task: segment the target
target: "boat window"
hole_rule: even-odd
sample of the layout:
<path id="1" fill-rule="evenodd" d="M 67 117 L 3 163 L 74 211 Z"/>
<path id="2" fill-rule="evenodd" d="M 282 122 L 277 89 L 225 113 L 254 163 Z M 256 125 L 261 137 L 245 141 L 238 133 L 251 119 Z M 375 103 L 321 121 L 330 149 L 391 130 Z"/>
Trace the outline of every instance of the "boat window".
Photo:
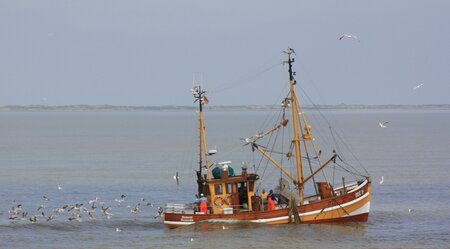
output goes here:
<path id="1" fill-rule="evenodd" d="M 227 183 L 226 187 L 227 185 L 226 192 L 227 194 L 231 194 L 232 192 L 232 183 Z"/>
<path id="2" fill-rule="evenodd" d="M 243 188 L 247 188 L 247 183 L 245 182 L 240 182 L 239 184 L 238 182 L 238 187 L 239 189 Z"/>
<path id="3" fill-rule="evenodd" d="M 215 194 L 218 195 L 222 194 L 223 192 L 222 188 L 222 184 L 215 184 Z"/>

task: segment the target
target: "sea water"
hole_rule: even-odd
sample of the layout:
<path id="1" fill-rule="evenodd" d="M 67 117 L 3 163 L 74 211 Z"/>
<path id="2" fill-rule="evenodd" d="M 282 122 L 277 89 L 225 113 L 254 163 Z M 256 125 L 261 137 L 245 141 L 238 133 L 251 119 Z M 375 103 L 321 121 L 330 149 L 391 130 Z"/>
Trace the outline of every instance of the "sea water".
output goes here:
<path id="1" fill-rule="evenodd" d="M 202 223 L 173 230 L 165 229 L 158 216 L 158 207 L 170 203 L 185 203 L 194 201 L 196 191 L 195 172 L 198 168 L 198 123 L 195 111 L 182 111 L 73 113 L 67 112 L 0 113 L 0 248 L 450 248 L 450 110 L 330 110 L 312 114 L 313 134 L 329 133 L 329 123 L 335 127 L 336 135 L 328 136 L 328 141 L 333 142 L 337 136 L 345 138 L 345 147 L 349 147 L 372 177 L 373 189 L 369 223 L 356 223 L 313 225 L 282 225 L 272 226 L 242 222 Z M 251 136 L 274 124 L 267 111 L 206 111 L 205 118 L 208 147 L 220 151 L 211 161 L 232 161 L 231 165 L 239 172 L 242 161 L 249 162 L 251 172 L 254 160 L 251 149 L 243 145 L 242 138 Z M 92 219 L 83 211 L 81 221 L 69 220 L 72 215 L 65 211 L 55 220 L 45 221 L 54 208 L 82 203 L 86 208 L 90 208 L 88 202 L 98 197 L 97 207 Z M 18 203 L 29 216 L 36 215 L 38 222 L 32 223 L 28 220 L 10 220 L 9 210 Z M 99 209 L 108 207 L 113 216 L 109 219 Z M 265 175 L 280 174 L 273 166 Z M 380 128 L 378 122 L 389 121 L 387 128 Z M 327 122 L 314 121 L 323 115 L 327 117 Z M 178 186 L 173 177 L 177 171 L 180 177 Z M 122 195 L 126 196 L 121 203 L 114 201 Z M 130 212 L 137 206 L 141 212 Z M 264 180 L 262 186 L 272 187 Z M 385 181 L 380 184 L 381 175 Z"/>

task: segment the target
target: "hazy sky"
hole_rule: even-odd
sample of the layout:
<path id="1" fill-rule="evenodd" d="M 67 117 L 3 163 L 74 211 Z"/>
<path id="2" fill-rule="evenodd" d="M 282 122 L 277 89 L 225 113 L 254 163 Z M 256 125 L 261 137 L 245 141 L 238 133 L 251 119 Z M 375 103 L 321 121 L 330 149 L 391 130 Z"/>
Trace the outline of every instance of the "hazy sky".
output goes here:
<path id="1" fill-rule="evenodd" d="M 287 68 L 279 63 L 286 57 L 282 52 L 289 46 L 297 51 L 294 68 L 297 72 L 298 89 L 304 89 L 315 104 L 450 104 L 450 0 L 390 0 L 276 1 L 254 0 L 244 1 L 178 0 L 131 0 L 127 1 L 101 0 L 29 0 L 0 0 L 0 105 L 31 104 L 61 105 L 66 104 L 155 105 L 191 105 L 193 99 L 190 92 L 194 74 L 209 92 L 210 104 L 215 105 L 276 104 L 287 85 Z M 360 40 L 337 40 L 343 34 L 355 34 Z M 424 84 L 420 89 L 412 90 L 418 84 Z"/>

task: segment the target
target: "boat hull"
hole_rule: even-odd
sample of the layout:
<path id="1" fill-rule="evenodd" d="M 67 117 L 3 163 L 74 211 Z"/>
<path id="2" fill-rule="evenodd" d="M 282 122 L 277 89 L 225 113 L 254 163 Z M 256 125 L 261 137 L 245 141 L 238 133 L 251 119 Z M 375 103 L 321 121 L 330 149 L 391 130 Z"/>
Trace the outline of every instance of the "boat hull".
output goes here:
<path id="1" fill-rule="evenodd" d="M 330 198 L 316 202 L 299 206 L 297 208 L 301 223 L 310 224 L 346 222 L 367 222 L 370 209 L 371 187 L 370 181 L 366 180 L 356 188 L 348 193 L 343 195 Z M 294 221 L 294 217 L 288 208 L 284 208 L 271 211 L 263 211 L 253 212 L 253 211 L 230 214 L 193 214 L 171 213 L 164 213 L 163 218 L 164 224 L 169 228 L 176 228 L 182 226 L 190 225 L 198 222 L 210 220 L 217 221 L 228 221 L 233 220 L 269 224 L 286 224 Z"/>

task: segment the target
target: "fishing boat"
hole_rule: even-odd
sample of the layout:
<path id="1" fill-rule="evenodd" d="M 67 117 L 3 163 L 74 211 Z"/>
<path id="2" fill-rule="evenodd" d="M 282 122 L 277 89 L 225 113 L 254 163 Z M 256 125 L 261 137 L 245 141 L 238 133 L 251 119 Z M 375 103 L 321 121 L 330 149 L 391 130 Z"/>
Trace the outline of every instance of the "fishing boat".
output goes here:
<path id="1" fill-rule="evenodd" d="M 260 195 L 259 188 L 262 178 L 253 164 L 255 172 L 250 172 L 248 163 L 243 163 L 240 174 L 230 166 L 230 161 L 220 162 L 211 162 L 210 157 L 218 151 L 208 149 L 207 144 L 203 114 L 203 108 L 208 102 L 205 91 L 199 86 L 193 86 L 192 93 L 198 105 L 199 135 L 199 155 L 198 168 L 196 172 L 197 182 L 197 191 L 196 195 L 208 203 L 202 211 L 197 204 L 167 204 L 162 215 L 163 222 L 169 228 L 175 228 L 200 222 L 215 221 L 241 221 L 270 224 L 303 223 L 307 224 L 345 222 L 367 222 L 370 208 L 371 190 L 371 179 L 367 171 L 363 174 L 353 171 L 353 166 L 346 168 L 346 163 L 334 148 L 328 154 L 317 148 L 311 125 L 307 120 L 295 90 L 297 83 L 292 67 L 295 53 L 293 49 L 289 48 L 285 51 L 288 59 L 282 63 L 287 66 L 289 79 L 289 91 L 279 107 L 279 119 L 271 124 L 268 129 L 257 133 L 253 136 L 242 139 L 245 146 L 249 146 L 252 152 L 256 153 L 278 172 L 281 177 L 273 185 L 275 190 L 267 197 Z M 292 136 L 285 147 L 275 144 L 272 140 L 275 135 L 288 129 L 285 133 Z M 340 175 L 337 182 L 335 176 L 342 172 L 350 173 L 354 177 L 351 181 Z M 332 169 L 333 180 L 329 180 L 324 172 L 328 168 Z M 266 204 L 268 199 L 275 199 L 275 207 Z M 336 172 L 336 168 L 344 169 Z"/>

